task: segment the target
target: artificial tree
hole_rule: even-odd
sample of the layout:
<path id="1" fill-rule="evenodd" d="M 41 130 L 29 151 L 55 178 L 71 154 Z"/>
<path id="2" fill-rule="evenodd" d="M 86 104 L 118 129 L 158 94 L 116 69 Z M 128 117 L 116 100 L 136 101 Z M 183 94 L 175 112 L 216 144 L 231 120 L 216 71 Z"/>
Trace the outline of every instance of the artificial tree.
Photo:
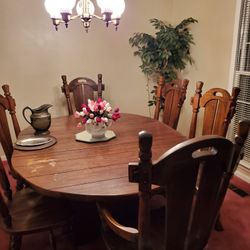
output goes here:
<path id="1" fill-rule="evenodd" d="M 191 44 L 194 44 L 193 37 L 189 30 L 189 25 L 198 21 L 190 17 L 182 21 L 177 25 L 175 27 L 160 20 L 156 19 L 150 19 L 150 22 L 154 27 L 156 31 L 154 36 L 146 33 L 135 33 L 129 40 L 130 46 L 137 48 L 137 49 L 134 53 L 135 56 L 140 56 L 142 63 L 140 67 L 142 71 L 149 79 L 157 80 L 159 76 L 164 76 L 165 82 L 169 82 L 172 80 L 177 78 L 177 73 L 185 68 L 188 63 L 192 64 L 193 60 L 191 56 L 190 51 Z M 151 106 L 155 103 L 155 95 L 153 95 L 153 100 L 148 100 L 148 105 Z M 150 93 L 156 93 L 153 89 Z"/>

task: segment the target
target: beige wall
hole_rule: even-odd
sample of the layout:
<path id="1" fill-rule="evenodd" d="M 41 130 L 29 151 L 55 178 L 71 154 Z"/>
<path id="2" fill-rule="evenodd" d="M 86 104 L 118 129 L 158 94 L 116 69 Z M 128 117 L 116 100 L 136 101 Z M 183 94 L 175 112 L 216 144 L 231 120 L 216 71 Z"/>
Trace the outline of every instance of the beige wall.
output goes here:
<path id="1" fill-rule="evenodd" d="M 5 0 L 0 2 L 0 7 L 2 11 L 0 26 L 1 31 L 0 44 L 0 56 L 1 60 L 0 75 L 0 83 L 10 83 L 13 96 L 16 98 L 19 119 L 22 127 L 27 125 L 20 113 L 24 106 L 37 107 L 44 103 L 50 103 L 54 105 L 50 110 L 53 116 L 59 116 L 66 113 L 66 105 L 62 106 L 64 99 L 60 89 L 61 83 L 60 75 L 65 74 L 71 79 L 80 76 L 87 76 L 96 80 L 98 73 L 102 73 L 106 87 L 105 96 L 114 105 L 118 105 L 122 112 L 138 113 L 148 115 L 147 103 L 145 88 L 145 78 L 139 68 L 139 58 L 135 58 L 128 41 L 134 32 L 138 31 L 151 32 L 152 30 L 148 21 L 151 17 L 157 17 L 164 20 L 170 11 L 168 1 L 162 0 L 156 0 L 157 4 L 143 0 L 126 0 L 126 11 L 123 16 L 119 30 L 115 31 L 113 26 L 107 29 L 102 21 L 93 20 L 88 34 L 85 33 L 80 20 L 71 21 L 67 30 L 64 26 L 59 27 L 59 32 L 55 31 L 44 7 L 42 0 L 35 0 L 9 1 Z"/>
<path id="2" fill-rule="evenodd" d="M 140 59 L 133 56 L 133 51 L 127 42 L 129 38 L 135 31 L 146 32 L 153 32 L 152 28 L 148 21 L 151 18 L 158 18 L 175 24 L 185 18 L 191 16 L 198 19 L 199 23 L 190 26 L 196 43 L 192 50 L 192 54 L 195 61 L 195 65 L 186 69 L 181 76 L 190 79 L 190 83 L 188 91 L 188 97 L 182 113 L 179 130 L 187 134 L 190 118 L 189 96 L 194 92 L 195 81 L 200 80 L 205 82 L 204 90 L 215 86 L 228 87 L 229 70 L 233 30 L 235 6 L 236 0 L 207 1 L 193 0 L 158 0 L 154 1 L 136 0 L 126 0 L 126 11 L 122 19 L 118 32 L 114 31 L 113 27 L 106 29 L 103 23 L 97 20 L 92 20 L 90 32 L 86 34 L 79 20 L 69 24 L 69 28 L 59 27 L 58 33 L 54 30 L 43 5 L 43 0 L 32 0 L 13 1 L 1 0 L 0 7 L 2 11 L 0 26 L 1 33 L 0 40 L 0 56 L 1 60 L 0 75 L 0 83 L 10 83 L 13 96 L 16 98 L 18 109 L 18 116 L 22 128 L 27 125 L 21 115 L 21 110 L 26 106 L 36 107 L 45 103 L 50 103 L 54 106 L 50 110 L 53 117 L 66 114 L 66 107 L 60 89 L 61 83 L 60 74 L 66 74 L 70 78 L 81 76 L 86 76 L 96 79 L 97 73 L 102 73 L 106 87 L 105 96 L 114 106 L 120 106 L 122 112 L 128 112 L 148 115 L 146 87 L 145 88 L 146 79 L 139 69 Z"/>
<path id="3" fill-rule="evenodd" d="M 229 76 L 231 57 L 233 38 L 234 19 L 236 3 L 236 0 L 224 0 L 220 1 L 214 0 L 205 1 L 193 0 L 173 0 L 173 9 L 172 18 L 173 23 L 180 20 L 182 18 L 191 16 L 199 21 L 199 23 L 192 25 L 192 31 L 196 45 L 192 48 L 192 55 L 195 61 L 195 65 L 189 67 L 183 72 L 182 77 L 188 78 L 190 81 L 188 91 L 187 99 L 182 112 L 178 130 L 182 131 L 184 134 L 188 134 L 189 128 L 189 123 L 191 116 L 190 98 L 194 93 L 195 87 L 195 83 L 199 80 L 204 82 L 203 92 L 213 87 L 220 87 L 228 89 L 229 85 Z"/>

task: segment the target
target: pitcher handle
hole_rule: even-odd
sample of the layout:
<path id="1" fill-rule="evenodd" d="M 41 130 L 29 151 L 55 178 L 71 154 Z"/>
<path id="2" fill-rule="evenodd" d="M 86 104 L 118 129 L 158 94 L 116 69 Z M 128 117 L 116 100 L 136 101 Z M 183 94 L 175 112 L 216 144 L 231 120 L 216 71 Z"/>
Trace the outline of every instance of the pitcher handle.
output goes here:
<path id="1" fill-rule="evenodd" d="M 27 107 L 24 108 L 22 112 L 24 118 L 31 126 L 31 121 L 29 121 L 26 117 L 25 112 L 28 108 L 31 112 L 32 114 L 32 109 L 31 108 L 27 106 Z"/>

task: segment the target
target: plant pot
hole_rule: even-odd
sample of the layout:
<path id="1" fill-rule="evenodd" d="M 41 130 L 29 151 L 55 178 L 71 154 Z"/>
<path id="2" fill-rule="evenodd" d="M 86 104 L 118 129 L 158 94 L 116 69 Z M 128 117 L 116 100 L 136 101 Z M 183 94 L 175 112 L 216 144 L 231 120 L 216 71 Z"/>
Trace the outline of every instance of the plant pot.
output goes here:
<path id="1" fill-rule="evenodd" d="M 90 134 L 91 134 L 92 138 L 96 138 L 97 139 L 105 137 L 105 132 L 106 132 L 108 127 L 110 126 L 112 122 L 110 121 L 109 120 L 108 124 L 103 122 L 97 123 L 86 123 L 85 126 L 86 131 Z"/>

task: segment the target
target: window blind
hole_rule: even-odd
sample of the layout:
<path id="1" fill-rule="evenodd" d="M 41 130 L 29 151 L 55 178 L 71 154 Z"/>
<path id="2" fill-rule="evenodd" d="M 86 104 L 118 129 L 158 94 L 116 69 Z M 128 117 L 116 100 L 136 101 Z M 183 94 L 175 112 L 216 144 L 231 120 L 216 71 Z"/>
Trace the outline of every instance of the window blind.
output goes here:
<path id="1" fill-rule="evenodd" d="M 237 103 L 236 113 L 232 123 L 233 126 L 231 136 L 232 137 L 234 136 L 237 130 L 238 122 L 244 119 L 250 119 L 250 0 L 244 0 L 242 1 L 239 25 L 237 44 L 236 53 L 235 64 L 233 85 L 240 88 L 240 92 L 239 97 Z M 245 146 L 245 152 L 243 160 L 241 164 L 250 169 L 250 139 L 248 136 Z"/>

